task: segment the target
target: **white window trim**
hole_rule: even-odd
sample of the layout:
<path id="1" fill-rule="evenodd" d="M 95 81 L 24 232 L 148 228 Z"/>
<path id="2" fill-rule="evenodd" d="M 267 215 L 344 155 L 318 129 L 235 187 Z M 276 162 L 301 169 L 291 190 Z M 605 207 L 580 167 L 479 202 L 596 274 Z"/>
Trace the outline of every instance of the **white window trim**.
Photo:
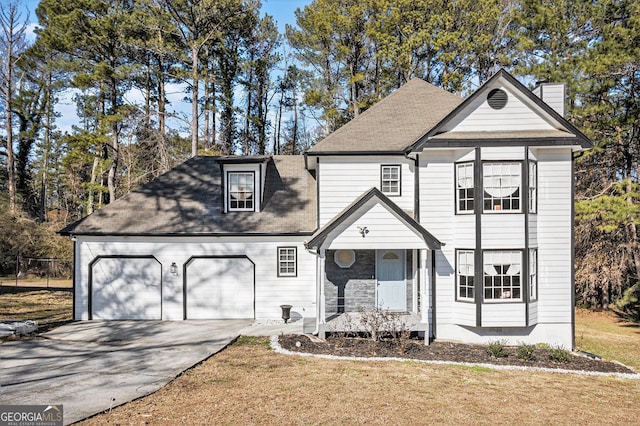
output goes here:
<path id="1" fill-rule="evenodd" d="M 512 213 L 523 213 L 522 174 L 522 161 L 487 161 L 482 163 L 483 183 L 482 193 L 483 203 L 483 213 L 501 214 Z M 518 200 L 518 209 L 502 209 L 502 201 L 498 206 L 494 200 L 506 200 L 504 199 Z M 491 167 L 499 167 L 503 169 L 508 168 L 512 170 L 517 170 L 517 173 L 487 175 L 487 170 Z M 488 209 L 484 207 L 487 201 L 490 201 L 492 208 Z M 508 198 L 514 192 L 518 191 L 518 197 Z M 490 180 L 493 184 L 491 190 L 487 190 Z M 506 192 L 515 187 L 517 182 L 517 187 L 515 191 L 508 193 Z M 494 182 L 499 182 L 500 186 L 496 186 Z M 488 193 L 491 198 L 486 198 Z"/>
<path id="2" fill-rule="evenodd" d="M 256 192 L 255 171 L 249 170 L 235 170 L 231 171 L 228 171 L 226 175 L 226 189 L 227 211 L 256 211 L 256 203 L 257 201 Z M 248 208 L 240 208 L 231 206 L 231 175 L 251 175 L 252 179 L 252 207 Z"/>
<path id="3" fill-rule="evenodd" d="M 523 287 L 524 283 L 522 278 L 523 252 L 522 250 L 483 250 L 482 271 L 482 293 L 483 303 L 504 303 L 523 302 Z M 508 287 L 510 289 L 505 291 L 511 292 L 514 288 L 519 288 L 519 297 L 486 298 L 487 284 L 486 286 L 487 276 L 519 277 L 519 283 L 517 286 L 513 285 L 509 286 L 503 285 L 497 286 L 493 286 L 490 288 L 498 288 L 503 290 Z M 492 267 L 496 266 L 496 263 L 488 264 L 486 258 L 490 255 L 500 255 L 504 256 L 508 254 L 512 256 L 517 253 L 519 263 L 514 263 L 511 260 L 510 267 L 515 269 L 511 274 L 499 274 L 494 270 L 491 272 L 496 272 L 495 274 L 488 274 Z M 505 265 L 503 263 L 497 265 Z"/>
<path id="4" fill-rule="evenodd" d="M 297 277 L 297 247 L 293 246 L 286 247 L 278 247 L 277 250 L 278 261 L 277 264 L 277 272 L 278 277 Z M 288 256 L 291 252 L 294 259 L 283 259 L 283 254 Z M 293 272 L 289 271 L 289 267 L 287 265 L 293 265 Z M 285 268 L 285 272 L 283 272 L 283 265 Z"/>
<path id="5" fill-rule="evenodd" d="M 381 192 L 387 196 L 401 196 L 401 165 L 397 165 L 393 164 L 386 165 L 382 164 L 380 170 L 380 188 Z M 397 182 L 397 191 L 385 191 L 384 187 L 385 181 L 390 183 Z M 397 178 L 394 179 L 392 178 L 385 179 L 385 169 L 393 170 L 394 168 L 397 172 Z"/>

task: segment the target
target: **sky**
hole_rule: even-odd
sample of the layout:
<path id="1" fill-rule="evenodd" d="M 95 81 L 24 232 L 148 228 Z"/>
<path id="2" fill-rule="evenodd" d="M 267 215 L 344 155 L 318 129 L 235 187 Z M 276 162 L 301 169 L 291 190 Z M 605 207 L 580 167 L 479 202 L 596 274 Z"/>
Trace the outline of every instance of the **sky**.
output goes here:
<path id="1" fill-rule="evenodd" d="M 295 9 L 302 8 L 312 2 L 312 0 L 262 0 L 262 14 L 268 14 L 274 17 L 278 25 L 280 33 L 284 33 L 286 24 L 295 25 Z M 78 119 L 75 110 L 75 104 L 72 99 L 73 92 L 69 91 L 64 95 L 59 97 L 59 102 L 56 109 L 61 115 L 56 122 L 57 127 L 64 132 L 71 130 L 71 126 L 77 123 Z M 32 40 L 33 38 L 33 30 L 37 25 L 37 18 L 35 10 L 40 0 L 21 0 L 21 3 L 26 9 L 23 19 L 27 18 L 27 12 L 31 23 L 29 27 Z M 173 95 L 172 103 L 173 107 L 177 109 L 190 110 L 190 105 L 187 105 L 183 102 L 184 94 L 181 90 L 175 90 Z M 130 94 L 128 101 L 135 101 L 137 96 Z"/>

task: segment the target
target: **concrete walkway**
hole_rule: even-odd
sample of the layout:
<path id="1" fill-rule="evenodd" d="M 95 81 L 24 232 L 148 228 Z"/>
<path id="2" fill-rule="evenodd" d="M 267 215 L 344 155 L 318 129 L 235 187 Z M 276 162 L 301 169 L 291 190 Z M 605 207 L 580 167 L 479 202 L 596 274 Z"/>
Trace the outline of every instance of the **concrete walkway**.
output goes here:
<path id="1" fill-rule="evenodd" d="M 252 320 L 204 320 L 198 321 L 86 321 L 67 324 L 43 335 L 44 339 L 7 342 L 0 345 L 0 404 L 7 405 L 40 404 L 63 404 L 65 424 L 72 423 L 158 390 L 182 372 L 221 350 L 240 335 L 241 330 L 252 325 Z"/>

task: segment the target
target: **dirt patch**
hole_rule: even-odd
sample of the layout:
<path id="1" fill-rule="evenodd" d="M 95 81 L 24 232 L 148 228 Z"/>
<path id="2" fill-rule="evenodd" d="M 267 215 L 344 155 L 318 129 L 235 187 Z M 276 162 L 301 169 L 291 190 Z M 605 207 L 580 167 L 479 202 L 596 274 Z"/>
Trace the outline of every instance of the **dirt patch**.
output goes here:
<path id="1" fill-rule="evenodd" d="M 505 347 L 506 356 L 497 358 L 490 355 L 487 346 L 435 341 L 427 346 L 422 341 L 406 340 L 383 340 L 374 344 L 371 339 L 355 338 L 330 337 L 323 341 L 299 335 L 285 335 L 278 338 L 282 347 L 293 352 L 334 355 L 352 357 L 400 357 L 408 359 L 483 364 L 518 366 L 612 373 L 634 373 L 634 371 L 618 363 L 603 361 L 571 353 L 568 362 L 562 362 L 554 361 L 551 357 L 552 349 L 536 346 L 533 352 L 536 360 L 528 360 L 520 359 L 517 354 L 517 347 Z"/>

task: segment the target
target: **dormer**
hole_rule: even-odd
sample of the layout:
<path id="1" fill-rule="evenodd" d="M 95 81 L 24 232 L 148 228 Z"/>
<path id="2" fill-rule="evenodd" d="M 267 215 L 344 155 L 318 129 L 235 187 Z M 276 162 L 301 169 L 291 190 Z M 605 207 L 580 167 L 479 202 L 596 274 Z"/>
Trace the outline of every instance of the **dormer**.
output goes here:
<path id="1" fill-rule="evenodd" d="M 224 157 L 219 157 L 217 161 L 220 165 L 222 174 L 222 187 L 224 195 L 223 200 L 223 213 L 236 212 L 257 212 L 261 211 L 264 194 L 267 163 L 271 160 L 271 156 L 226 156 Z"/>

